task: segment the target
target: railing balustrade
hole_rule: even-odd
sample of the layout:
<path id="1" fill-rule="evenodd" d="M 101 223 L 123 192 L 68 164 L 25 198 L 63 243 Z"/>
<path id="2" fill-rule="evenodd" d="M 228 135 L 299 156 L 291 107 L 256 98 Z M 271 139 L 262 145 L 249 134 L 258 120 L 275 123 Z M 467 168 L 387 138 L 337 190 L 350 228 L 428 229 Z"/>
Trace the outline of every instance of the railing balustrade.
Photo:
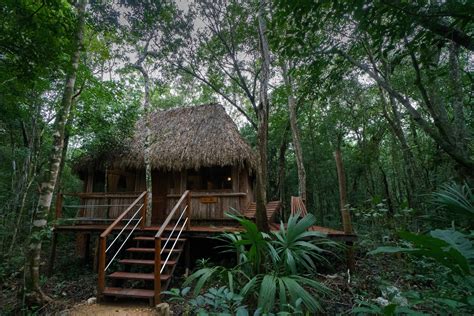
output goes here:
<path id="1" fill-rule="evenodd" d="M 98 289 L 100 295 L 103 292 L 105 287 L 105 273 L 135 230 L 140 223 L 143 228 L 146 220 L 147 192 L 145 191 L 131 204 L 130 204 L 126 210 L 117 217 L 114 221 L 100 236 L 99 264 L 98 271 Z M 130 230 L 128 234 L 108 263 L 106 262 L 107 254 L 112 249 L 112 247 L 134 219 L 136 221 L 135 225 Z M 120 231 L 107 248 L 107 238 L 113 230 L 117 228 L 118 224 L 124 220 L 128 222 L 122 227 Z M 134 208 L 138 208 L 130 218 L 125 218 Z"/>
<path id="2" fill-rule="evenodd" d="M 110 223 L 124 211 L 142 192 L 105 193 L 103 192 L 92 192 L 88 193 L 59 193 L 56 198 L 56 219 L 63 223 L 80 224 L 89 224 L 93 223 L 98 224 Z"/>
<path id="3" fill-rule="evenodd" d="M 154 286 L 155 304 L 160 303 L 161 283 L 161 275 L 168 261 L 171 256 L 176 245 L 184 229 L 190 229 L 191 209 L 191 195 L 189 190 L 186 190 L 177 203 L 168 215 L 159 230 L 155 236 L 155 243 Z M 161 246 L 162 235 L 172 219 L 181 207 L 183 207 L 179 217 L 167 238 L 162 248 Z M 170 249 L 168 254 L 162 266 L 161 263 L 161 255 L 172 238 L 176 231 L 177 233 L 176 238 Z M 182 223 L 181 227 L 178 226 Z"/>

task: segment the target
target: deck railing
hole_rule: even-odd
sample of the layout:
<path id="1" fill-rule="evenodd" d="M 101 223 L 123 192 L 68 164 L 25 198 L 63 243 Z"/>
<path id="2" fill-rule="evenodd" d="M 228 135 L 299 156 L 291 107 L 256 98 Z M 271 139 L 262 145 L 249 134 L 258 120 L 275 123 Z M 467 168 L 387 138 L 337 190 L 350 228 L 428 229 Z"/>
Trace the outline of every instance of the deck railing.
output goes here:
<path id="1" fill-rule="evenodd" d="M 104 291 L 105 285 L 105 273 L 112 263 L 127 241 L 133 233 L 140 223 L 143 229 L 146 221 L 147 192 L 145 191 L 138 196 L 128 207 L 125 211 L 118 216 L 110 226 L 100 235 L 99 256 L 98 279 L 98 286 L 99 296 Z M 107 253 L 113 249 L 112 247 L 117 241 L 127 228 L 130 231 L 124 241 L 119 245 L 117 244 L 118 248 L 108 263 L 106 261 L 107 257 Z M 124 226 L 123 226 L 118 234 L 111 243 L 107 247 L 107 238 L 114 229 L 119 229 L 118 225 L 124 220 L 128 220 Z M 127 214 L 132 214 L 132 210 L 135 211 L 132 216 L 126 218 Z M 137 222 L 131 227 L 133 221 Z"/>
<path id="2" fill-rule="evenodd" d="M 74 224 L 81 222 L 100 224 L 111 222 L 126 210 L 130 205 L 143 192 L 128 192 L 114 193 L 92 192 L 86 193 L 59 193 L 56 198 L 56 205 L 55 214 L 56 220 L 60 220 L 64 222 L 70 222 Z"/>
<path id="3" fill-rule="evenodd" d="M 154 239 L 155 243 L 154 272 L 154 286 L 155 304 L 160 303 L 161 283 L 161 275 L 180 237 L 182 232 L 184 229 L 189 230 L 191 223 L 191 195 L 189 190 L 185 191 L 169 214 L 156 234 Z M 167 227 L 170 223 L 174 216 L 180 214 L 171 232 L 167 237 L 163 247 L 161 245 L 162 236 Z M 170 249 L 162 266 L 161 264 L 161 255 L 169 243 Z M 178 233 L 173 244 L 170 243 L 175 232 Z"/>

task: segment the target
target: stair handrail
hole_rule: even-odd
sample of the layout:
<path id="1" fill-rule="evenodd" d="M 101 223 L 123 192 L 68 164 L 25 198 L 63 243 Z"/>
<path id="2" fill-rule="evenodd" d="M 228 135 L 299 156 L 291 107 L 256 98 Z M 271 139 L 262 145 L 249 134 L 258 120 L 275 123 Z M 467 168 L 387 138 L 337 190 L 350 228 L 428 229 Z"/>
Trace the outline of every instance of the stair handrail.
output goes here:
<path id="1" fill-rule="evenodd" d="M 154 239 L 155 243 L 154 272 L 154 298 L 155 304 L 160 303 L 161 283 L 161 274 L 180 236 L 184 228 L 188 229 L 190 228 L 191 212 L 191 194 L 189 190 L 186 190 L 182 195 L 165 220 L 159 230 L 156 234 Z M 162 251 L 161 246 L 161 237 L 166 228 L 178 210 L 182 205 L 185 200 L 186 204 L 179 217 L 171 233 L 168 237 L 163 248 L 167 245 L 171 237 L 179 223 L 183 217 L 183 214 L 187 214 L 186 215 L 184 222 L 179 232 L 178 236 L 173 245 L 162 267 L 161 266 L 161 255 Z"/>
<path id="2" fill-rule="evenodd" d="M 147 197 L 147 192 L 145 191 L 140 194 L 136 200 L 131 203 L 129 207 L 116 218 L 113 223 L 108 226 L 100 236 L 99 260 L 98 273 L 98 289 L 99 295 L 104 291 L 105 287 L 105 272 L 117 255 L 138 225 L 141 223 L 142 227 L 144 226 L 146 219 Z M 134 214 L 133 216 L 129 218 L 127 223 L 122 229 L 118 235 L 111 244 L 113 244 L 139 212 L 140 213 L 140 217 L 135 225 L 127 237 L 125 241 L 120 247 L 106 267 L 106 253 L 111 247 L 107 248 L 106 244 L 106 240 L 108 236 L 125 217 L 143 198 L 143 204 L 139 208 Z"/>
<path id="3" fill-rule="evenodd" d="M 143 197 L 145 199 L 144 203 L 145 207 L 142 209 L 145 210 L 144 214 L 146 214 L 146 196 L 147 192 L 145 190 L 131 205 L 114 220 L 100 236 L 102 238 L 104 238 L 108 236 L 112 231 L 123 219 L 136 205 Z M 143 224 L 145 221 L 145 216 L 142 220 Z"/>

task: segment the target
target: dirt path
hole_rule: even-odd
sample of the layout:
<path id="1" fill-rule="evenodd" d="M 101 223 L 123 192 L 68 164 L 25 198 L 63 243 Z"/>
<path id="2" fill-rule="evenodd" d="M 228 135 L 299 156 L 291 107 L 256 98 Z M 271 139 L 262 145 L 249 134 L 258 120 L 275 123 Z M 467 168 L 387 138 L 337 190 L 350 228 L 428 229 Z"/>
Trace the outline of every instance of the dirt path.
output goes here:
<path id="1" fill-rule="evenodd" d="M 136 304 L 124 303 L 114 303 L 88 304 L 84 303 L 75 306 L 67 311 L 63 311 L 60 315 L 77 316 L 87 316 L 91 315 L 108 316 L 136 316 L 134 315 L 143 316 L 154 316 L 159 315 L 156 310 L 149 307 L 145 304 L 141 304 L 137 303 Z"/>

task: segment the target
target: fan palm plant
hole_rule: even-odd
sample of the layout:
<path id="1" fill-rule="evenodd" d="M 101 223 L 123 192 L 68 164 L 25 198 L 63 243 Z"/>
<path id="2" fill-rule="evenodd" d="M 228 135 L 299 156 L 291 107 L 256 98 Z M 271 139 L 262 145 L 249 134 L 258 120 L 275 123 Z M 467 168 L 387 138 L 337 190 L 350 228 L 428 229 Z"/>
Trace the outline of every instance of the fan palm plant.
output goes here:
<path id="1" fill-rule="evenodd" d="M 466 184 L 461 185 L 454 183 L 449 183 L 444 185 L 437 191 L 432 193 L 432 201 L 437 207 L 453 212 L 457 213 L 461 215 L 467 215 L 472 219 L 474 215 L 474 196 L 470 187 Z"/>
<path id="2" fill-rule="evenodd" d="M 238 262 L 237 266 L 231 269 L 219 266 L 199 269 L 186 280 L 184 286 L 195 283 L 194 294 L 198 295 L 204 286 L 212 282 L 223 282 L 232 291 L 239 286 L 241 296 L 248 299 L 257 298 L 259 308 L 264 312 L 271 312 L 278 301 L 280 311 L 289 310 L 289 306 L 295 306 L 298 300 L 309 311 L 314 312 L 321 309 L 317 295 L 329 293 L 328 289 L 319 282 L 312 279 L 308 274 L 315 271 L 316 266 L 315 262 L 327 260 L 321 255 L 327 251 L 319 247 L 323 244 L 327 246 L 335 246 L 336 243 L 326 240 L 324 234 L 309 230 L 315 222 L 314 216 L 310 215 L 306 216 L 301 219 L 297 216 L 290 216 L 287 226 L 282 223 L 278 232 L 267 234 L 259 231 L 255 224 L 251 221 L 239 216 L 226 214 L 236 220 L 244 227 L 244 231 L 240 233 L 222 235 L 219 239 L 228 242 L 224 249 L 225 253 L 231 250 L 237 252 Z"/>
<path id="3" fill-rule="evenodd" d="M 327 236 L 320 232 L 310 230 L 317 220 L 313 215 L 309 214 L 299 220 L 299 214 L 289 217 L 287 227 L 281 222 L 279 231 L 273 234 L 274 238 L 270 244 L 277 254 L 277 263 L 288 273 L 294 274 L 298 273 L 315 271 L 316 267 L 314 262 L 328 262 L 326 258 L 322 255 L 324 253 L 329 254 L 330 252 L 320 247 L 323 245 L 335 248 L 338 244 L 325 238 Z"/>

